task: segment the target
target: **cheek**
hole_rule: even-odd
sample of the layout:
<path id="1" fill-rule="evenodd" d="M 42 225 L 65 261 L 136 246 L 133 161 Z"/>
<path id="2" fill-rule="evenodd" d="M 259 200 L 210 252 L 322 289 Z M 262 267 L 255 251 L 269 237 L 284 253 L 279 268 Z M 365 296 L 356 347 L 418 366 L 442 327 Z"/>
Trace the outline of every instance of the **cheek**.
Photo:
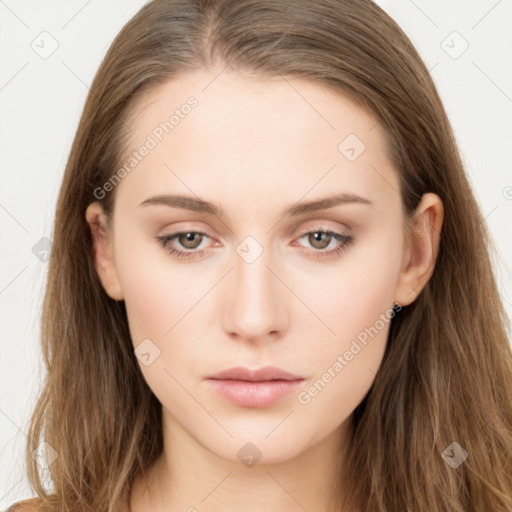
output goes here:
<path id="1" fill-rule="evenodd" d="M 219 300 L 212 287 L 212 279 L 198 271 L 194 271 L 192 266 L 178 264 L 155 242 L 142 240 L 138 243 L 132 243 L 133 235 L 127 238 L 120 235 L 116 248 L 116 263 L 125 301 L 130 332 L 136 355 L 144 347 L 144 353 L 151 353 L 151 365 L 144 365 L 140 357 L 141 369 L 152 389 L 168 389 L 171 374 L 183 382 L 188 374 L 197 375 L 203 371 L 199 364 L 208 354 L 208 347 L 204 347 L 205 331 L 205 326 L 201 316 L 210 301 Z"/>
<path id="2" fill-rule="evenodd" d="M 331 408 L 334 413 L 326 418 L 327 430 L 350 415 L 364 397 L 372 385 L 385 351 L 389 327 L 394 314 L 392 309 L 395 286 L 401 259 L 401 246 L 396 237 L 383 235 L 376 237 L 369 243 L 345 260 L 343 269 L 329 287 L 318 305 L 318 310 L 324 312 L 322 318 L 335 333 L 322 338 L 321 350 L 312 353 L 315 377 L 310 384 L 297 398 L 299 403 L 310 410 L 311 417 Z"/>
<path id="3" fill-rule="evenodd" d="M 320 302 L 317 307 L 318 311 L 323 311 L 326 322 L 335 331 L 337 340 L 341 345 L 356 336 L 367 327 L 373 326 L 380 316 L 392 307 L 401 262 L 402 248 L 399 238 L 392 229 L 369 235 L 344 258 L 340 262 L 339 270 L 322 275 L 323 285 L 319 287 L 323 292 L 319 296 Z"/>
<path id="4" fill-rule="evenodd" d="M 162 340 L 172 337 L 172 329 L 208 289 L 208 280 L 205 280 L 203 287 L 201 280 L 196 280 L 191 286 L 190 277 L 190 272 L 184 272 L 156 242 L 143 240 L 138 244 L 128 244 L 120 235 L 116 250 L 116 263 L 123 292 L 133 339 L 135 346 L 140 338 L 152 337 Z"/>
<path id="5" fill-rule="evenodd" d="M 200 338 L 198 329 L 200 320 L 196 315 L 200 309 L 193 307 L 208 290 L 208 279 L 202 287 L 200 281 L 191 285 L 189 273 L 180 272 L 178 266 L 169 262 L 165 251 L 157 247 L 157 251 L 151 248 L 130 248 L 122 256 L 123 246 L 120 242 L 117 264 L 123 291 L 131 337 L 142 373 L 146 381 L 161 403 L 188 413 L 194 406 L 194 402 L 180 385 L 186 382 L 189 375 L 197 375 L 201 373 L 200 363 L 204 357 L 204 346 L 195 342 Z"/>

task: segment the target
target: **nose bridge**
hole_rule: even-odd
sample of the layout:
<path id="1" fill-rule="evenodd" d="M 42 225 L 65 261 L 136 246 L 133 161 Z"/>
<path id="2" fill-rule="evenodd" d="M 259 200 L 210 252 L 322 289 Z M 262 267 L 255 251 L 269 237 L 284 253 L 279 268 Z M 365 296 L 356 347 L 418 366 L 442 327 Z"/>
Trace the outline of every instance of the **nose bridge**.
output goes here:
<path id="1" fill-rule="evenodd" d="M 254 340 L 285 329 L 286 309 L 282 292 L 279 281 L 267 267 L 273 268 L 273 259 L 270 251 L 252 236 L 247 236 L 236 248 L 234 258 L 234 271 L 231 276 L 230 285 L 229 299 L 225 305 L 226 309 L 225 313 L 226 323 L 225 328 L 229 331 L 237 333 L 241 337 Z"/>

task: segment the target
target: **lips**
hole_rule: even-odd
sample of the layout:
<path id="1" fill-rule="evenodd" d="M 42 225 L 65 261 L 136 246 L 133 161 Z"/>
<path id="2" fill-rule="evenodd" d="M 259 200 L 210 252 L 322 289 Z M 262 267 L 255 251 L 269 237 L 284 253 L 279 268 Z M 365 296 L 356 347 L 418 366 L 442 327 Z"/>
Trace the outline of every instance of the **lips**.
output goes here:
<path id="1" fill-rule="evenodd" d="M 224 380 L 234 380 L 252 382 L 260 382 L 277 380 L 284 381 L 288 381 L 303 380 L 303 377 L 289 373 L 279 368 L 271 366 L 268 366 L 253 370 L 243 367 L 235 367 L 224 370 L 208 377 L 209 379 Z"/>
<path id="2" fill-rule="evenodd" d="M 244 367 L 237 367 L 224 370 L 213 375 L 206 379 L 210 385 L 220 396 L 234 404 L 243 407 L 257 408 L 268 407 L 277 403 L 295 391 L 305 379 L 301 377 L 272 366 L 267 366 L 254 371 Z"/>

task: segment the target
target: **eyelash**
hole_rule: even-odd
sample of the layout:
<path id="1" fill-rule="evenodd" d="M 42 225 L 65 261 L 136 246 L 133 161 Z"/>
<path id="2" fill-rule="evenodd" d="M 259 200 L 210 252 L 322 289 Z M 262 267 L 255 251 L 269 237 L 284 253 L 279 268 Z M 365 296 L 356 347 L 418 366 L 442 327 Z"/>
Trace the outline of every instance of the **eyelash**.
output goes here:
<path id="1" fill-rule="evenodd" d="M 168 246 L 168 242 L 176 238 L 180 235 L 191 233 L 204 236 L 211 238 L 208 234 L 202 231 L 183 231 L 168 235 L 164 235 L 155 237 L 159 244 L 169 253 L 178 259 L 187 258 L 199 258 L 207 251 L 203 249 L 197 250 L 182 251 Z M 328 230 L 316 229 L 307 232 L 300 236 L 299 239 L 314 233 L 320 233 L 331 236 L 342 244 L 334 249 L 328 250 L 313 250 L 314 256 L 318 258 L 337 256 L 347 249 L 349 245 L 353 242 L 354 238 L 353 236 L 343 234 Z"/>

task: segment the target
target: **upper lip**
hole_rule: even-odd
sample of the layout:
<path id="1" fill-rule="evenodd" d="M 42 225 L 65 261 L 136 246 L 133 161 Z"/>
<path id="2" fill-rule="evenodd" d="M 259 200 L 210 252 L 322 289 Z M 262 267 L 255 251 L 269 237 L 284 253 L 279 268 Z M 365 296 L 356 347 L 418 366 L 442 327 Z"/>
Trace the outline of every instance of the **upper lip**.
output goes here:
<path id="1" fill-rule="evenodd" d="M 290 381 L 295 380 L 302 380 L 303 378 L 285 371 L 279 368 L 271 366 L 268 366 L 253 370 L 243 367 L 235 367 L 224 370 L 208 377 L 211 379 L 224 380 L 240 380 L 253 382 L 257 382 L 275 380 L 286 380 Z"/>

